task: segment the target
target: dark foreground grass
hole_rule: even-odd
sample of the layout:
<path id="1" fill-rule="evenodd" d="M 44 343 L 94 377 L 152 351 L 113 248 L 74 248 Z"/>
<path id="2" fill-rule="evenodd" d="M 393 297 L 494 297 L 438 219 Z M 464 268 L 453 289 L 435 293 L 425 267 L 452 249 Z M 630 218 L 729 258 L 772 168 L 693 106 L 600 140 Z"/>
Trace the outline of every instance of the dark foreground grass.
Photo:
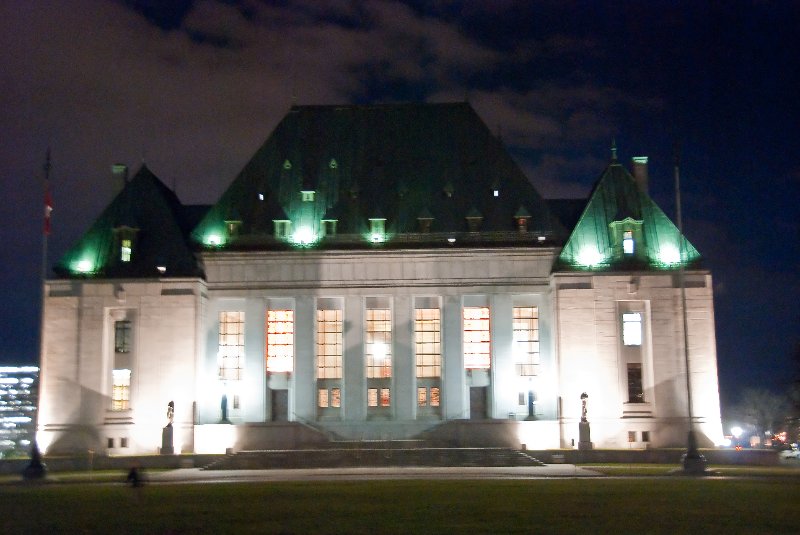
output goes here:
<path id="1" fill-rule="evenodd" d="M 764 533 L 794 531 L 800 523 L 798 483 L 763 480 L 706 480 L 687 478 L 662 479 L 552 480 L 489 480 L 240 483 L 199 485 L 150 485 L 139 490 L 117 485 L 78 484 L 29 486 L 0 486 L 0 533 L 192 533 L 370 533 L 710 533 Z"/>

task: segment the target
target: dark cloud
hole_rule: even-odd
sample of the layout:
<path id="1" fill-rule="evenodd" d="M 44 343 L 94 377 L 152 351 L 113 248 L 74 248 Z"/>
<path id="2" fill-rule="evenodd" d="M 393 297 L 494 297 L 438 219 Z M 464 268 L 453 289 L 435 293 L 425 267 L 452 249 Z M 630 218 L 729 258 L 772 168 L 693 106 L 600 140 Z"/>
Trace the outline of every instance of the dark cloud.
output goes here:
<path id="1" fill-rule="evenodd" d="M 732 374 L 741 373 L 744 361 L 732 352 L 775 358 L 777 373 L 786 368 L 783 361 L 762 351 L 759 328 L 774 338 L 771 355 L 789 354 L 798 318 L 789 305 L 797 300 L 798 235 L 796 193 L 800 178 L 794 156 L 798 140 L 795 98 L 799 68 L 792 38 L 798 16 L 788 5 L 738 3 L 730 9 L 690 2 L 616 3 L 497 1 L 236 1 L 74 0 L 66 4 L 35 1 L 0 3 L 0 94 L 4 95 L 0 111 L 0 175 L 4 207 L 0 254 L 5 269 L 0 359 L 34 358 L 41 221 L 41 170 L 46 147 L 52 147 L 54 204 L 51 262 L 73 242 L 111 198 L 110 164 L 121 161 L 135 168 L 143 161 L 188 203 L 209 203 L 218 197 L 292 104 L 413 100 L 435 101 L 468 99 L 489 127 L 499 135 L 533 182 L 547 197 L 584 197 L 608 161 L 610 141 L 616 137 L 622 155 L 651 155 L 651 192 L 666 211 L 673 213 L 671 150 L 676 137 L 684 142 L 686 232 L 706 257 L 721 291 L 717 315 L 721 365 L 731 363 Z M 742 310 L 759 317 L 758 328 L 743 328 Z"/>

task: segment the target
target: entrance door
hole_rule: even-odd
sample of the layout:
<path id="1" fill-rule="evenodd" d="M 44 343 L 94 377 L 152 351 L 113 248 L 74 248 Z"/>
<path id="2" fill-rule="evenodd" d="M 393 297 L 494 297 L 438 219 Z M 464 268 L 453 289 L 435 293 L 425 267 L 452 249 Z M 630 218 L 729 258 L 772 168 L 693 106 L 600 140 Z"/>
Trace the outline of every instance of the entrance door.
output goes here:
<path id="1" fill-rule="evenodd" d="M 278 389 L 276 390 L 271 390 L 271 405 L 272 409 L 271 414 L 271 420 L 277 422 L 283 422 L 288 421 L 288 390 L 284 389 Z"/>
<path id="2" fill-rule="evenodd" d="M 470 419 L 480 420 L 487 419 L 487 387 L 470 387 Z"/>

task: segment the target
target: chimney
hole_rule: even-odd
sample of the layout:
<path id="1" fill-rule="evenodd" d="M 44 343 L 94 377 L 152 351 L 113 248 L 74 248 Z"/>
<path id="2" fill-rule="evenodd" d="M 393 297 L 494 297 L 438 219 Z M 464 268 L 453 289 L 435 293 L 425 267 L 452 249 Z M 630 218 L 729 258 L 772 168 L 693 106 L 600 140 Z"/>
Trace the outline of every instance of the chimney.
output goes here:
<path id="1" fill-rule="evenodd" d="M 648 193 L 648 156 L 637 156 L 632 158 L 633 174 L 635 181 L 641 192 Z"/>
<path id="2" fill-rule="evenodd" d="M 127 183 L 128 181 L 128 167 L 124 164 L 116 163 L 111 166 L 112 175 L 113 179 L 112 184 L 112 194 L 115 196 L 119 194 Z"/>

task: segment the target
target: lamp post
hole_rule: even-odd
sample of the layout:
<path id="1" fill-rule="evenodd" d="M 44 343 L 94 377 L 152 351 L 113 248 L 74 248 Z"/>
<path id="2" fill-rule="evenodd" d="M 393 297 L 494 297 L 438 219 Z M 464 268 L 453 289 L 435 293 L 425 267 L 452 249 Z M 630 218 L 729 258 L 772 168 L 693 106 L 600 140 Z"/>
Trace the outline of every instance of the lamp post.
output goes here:
<path id="1" fill-rule="evenodd" d="M 693 404 L 690 374 L 690 366 L 688 344 L 688 325 L 686 305 L 685 276 L 684 261 L 685 263 L 684 245 L 685 239 L 683 233 L 680 190 L 679 161 L 678 151 L 676 146 L 674 166 L 676 204 L 676 217 L 680 238 L 679 284 L 680 288 L 683 335 L 683 343 L 686 378 L 686 388 L 687 394 L 688 416 L 687 451 L 682 457 L 683 473 L 690 475 L 703 475 L 706 471 L 706 458 L 698 452 L 696 436 L 694 430 Z"/>
<path id="2" fill-rule="evenodd" d="M 34 434 L 31 446 L 31 460 L 22 473 L 24 479 L 32 480 L 45 478 L 46 472 L 46 467 L 42 462 L 37 437 L 38 430 L 42 380 L 43 374 L 42 363 L 44 352 L 44 337 L 45 303 L 47 268 L 47 257 L 48 237 L 50 230 L 50 217 L 51 205 L 49 187 L 49 177 L 51 166 L 50 151 L 48 148 L 44 168 L 44 223 L 42 247 L 41 282 L 40 339 L 39 374 L 39 387 L 37 391 L 38 397 L 34 414 Z"/>

